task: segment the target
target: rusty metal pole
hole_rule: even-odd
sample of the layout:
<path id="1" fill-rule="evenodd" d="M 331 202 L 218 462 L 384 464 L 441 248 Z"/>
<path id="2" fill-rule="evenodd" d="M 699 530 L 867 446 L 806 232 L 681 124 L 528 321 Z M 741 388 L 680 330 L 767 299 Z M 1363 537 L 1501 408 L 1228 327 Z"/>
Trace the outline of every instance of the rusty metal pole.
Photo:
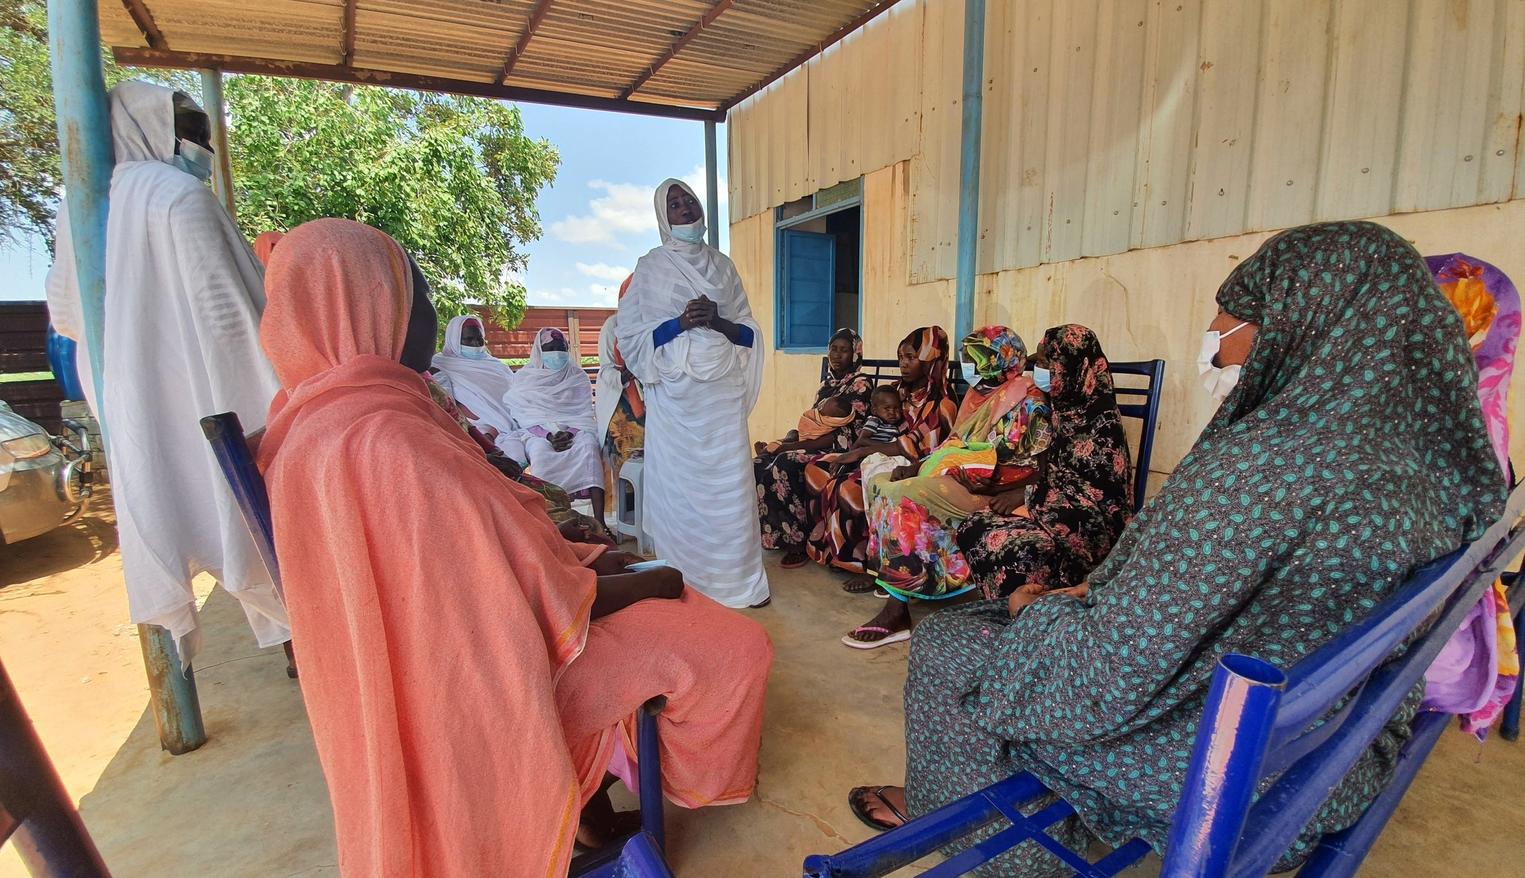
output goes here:
<path id="1" fill-rule="evenodd" d="M 110 439 L 102 389 L 107 210 L 111 175 L 114 162 L 108 104 L 102 68 L 97 0 L 50 0 L 48 7 L 49 40 L 60 151 L 86 343 L 89 351 L 97 421 L 109 456 Z M 163 748 L 176 754 L 192 751 L 206 742 L 192 676 L 180 674 L 174 641 L 167 631 L 156 626 L 140 626 L 140 638 L 148 669 L 156 720 L 169 719 L 158 724 Z M 170 674 L 155 674 L 158 665 L 174 668 Z"/>

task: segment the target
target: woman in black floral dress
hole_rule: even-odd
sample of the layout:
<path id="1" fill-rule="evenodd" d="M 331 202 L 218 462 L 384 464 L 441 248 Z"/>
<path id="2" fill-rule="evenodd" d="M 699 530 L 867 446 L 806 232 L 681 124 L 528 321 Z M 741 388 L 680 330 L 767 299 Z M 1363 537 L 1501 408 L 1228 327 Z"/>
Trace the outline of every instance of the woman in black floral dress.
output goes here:
<path id="1" fill-rule="evenodd" d="M 1054 438 L 1044 457 L 1037 481 L 1011 495 L 999 495 L 992 501 L 991 510 L 965 519 L 956 537 L 970 569 L 970 583 L 981 588 L 987 598 L 1007 597 L 1017 588 L 1032 593 L 1077 586 L 1104 559 L 1132 516 L 1132 468 L 1108 362 L 1095 335 L 1085 326 L 1070 324 L 1049 329 L 1035 355 L 1035 376 L 1047 370 Z"/>
<path id="2" fill-rule="evenodd" d="M 784 550 L 782 566 L 789 570 L 806 564 L 805 542 L 819 515 L 819 500 L 806 486 L 805 467 L 824 455 L 845 452 L 852 446 L 868 413 L 868 402 L 874 383 L 860 372 L 863 342 L 855 331 L 843 328 L 832 335 L 828 350 L 829 373 L 817 393 L 814 406 L 833 396 L 852 412 L 852 422 L 819 439 L 799 441 L 794 434 L 787 435 L 775 451 L 767 452 L 762 441 L 755 445 L 754 471 L 758 488 L 758 509 L 764 548 Z"/>

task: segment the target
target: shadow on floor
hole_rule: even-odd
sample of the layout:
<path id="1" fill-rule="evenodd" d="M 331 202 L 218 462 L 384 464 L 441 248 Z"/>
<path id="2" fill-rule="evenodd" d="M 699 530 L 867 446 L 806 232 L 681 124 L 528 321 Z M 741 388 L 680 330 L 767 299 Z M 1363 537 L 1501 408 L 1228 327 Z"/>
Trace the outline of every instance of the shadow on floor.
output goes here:
<path id="1" fill-rule="evenodd" d="M 161 750 L 151 714 L 146 710 L 79 806 L 86 823 L 115 878 L 169 874 L 208 876 L 337 876 L 331 812 L 297 683 L 285 677 L 285 659 L 280 647 L 258 650 L 237 601 L 218 588 L 208 599 L 202 613 L 205 647 L 197 662 L 196 676 L 208 741 L 197 751 L 174 758 Z"/>

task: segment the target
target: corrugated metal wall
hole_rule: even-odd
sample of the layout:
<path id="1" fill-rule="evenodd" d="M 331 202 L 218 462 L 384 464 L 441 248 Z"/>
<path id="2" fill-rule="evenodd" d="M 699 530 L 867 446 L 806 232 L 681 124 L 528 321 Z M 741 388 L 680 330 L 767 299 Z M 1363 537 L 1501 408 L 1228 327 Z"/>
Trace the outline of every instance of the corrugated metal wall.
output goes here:
<path id="1" fill-rule="evenodd" d="M 979 271 L 985 273 L 1337 218 L 1366 217 L 1498 202 L 1525 195 L 1525 152 L 1520 149 L 1520 116 L 1525 85 L 1525 0 L 990 0 L 988 16 Z M 729 125 L 732 222 L 905 159 L 910 159 L 910 283 L 954 276 L 963 5 L 960 0 L 909 0 L 732 112 Z"/>

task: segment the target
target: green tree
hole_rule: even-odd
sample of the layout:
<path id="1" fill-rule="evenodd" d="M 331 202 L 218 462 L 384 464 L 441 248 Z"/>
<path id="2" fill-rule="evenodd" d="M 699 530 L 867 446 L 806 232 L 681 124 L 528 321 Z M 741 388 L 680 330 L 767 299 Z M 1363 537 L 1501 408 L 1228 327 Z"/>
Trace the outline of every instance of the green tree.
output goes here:
<path id="1" fill-rule="evenodd" d="M 253 76 L 233 76 L 226 83 L 237 217 L 246 235 L 289 229 L 311 219 L 333 216 L 356 219 L 385 230 L 418 259 L 435 292 L 437 305 L 445 318 L 465 311 L 470 303 L 484 304 L 503 325 L 516 326 L 524 311 L 525 289 L 513 279 L 527 265 L 522 246 L 542 233 L 534 200 L 554 180 L 560 156 L 549 142 L 527 136 L 517 107 L 486 100 Z M 39 0 L 6 0 L 0 7 L 0 246 L 32 231 L 51 242 L 57 199 L 62 183 L 52 99 L 44 3 Z M 189 72 L 123 70 L 102 51 L 108 85 L 129 77 L 158 81 L 199 97 L 199 79 Z"/>
<path id="2" fill-rule="evenodd" d="M 554 179 L 560 156 L 548 142 L 527 137 L 518 108 L 492 101 L 300 80 L 239 76 L 228 79 L 226 90 L 231 116 L 230 137 L 239 224 L 249 237 L 269 229 L 287 229 L 311 219 L 334 216 L 356 219 L 386 231 L 418 259 L 435 290 L 437 304 L 445 317 L 464 312 L 467 302 L 484 303 L 505 326 L 516 326 L 524 310 L 525 290 L 512 277 L 527 265 L 520 244 L 539 238 L 541 228 L 534 198 Z"/>

